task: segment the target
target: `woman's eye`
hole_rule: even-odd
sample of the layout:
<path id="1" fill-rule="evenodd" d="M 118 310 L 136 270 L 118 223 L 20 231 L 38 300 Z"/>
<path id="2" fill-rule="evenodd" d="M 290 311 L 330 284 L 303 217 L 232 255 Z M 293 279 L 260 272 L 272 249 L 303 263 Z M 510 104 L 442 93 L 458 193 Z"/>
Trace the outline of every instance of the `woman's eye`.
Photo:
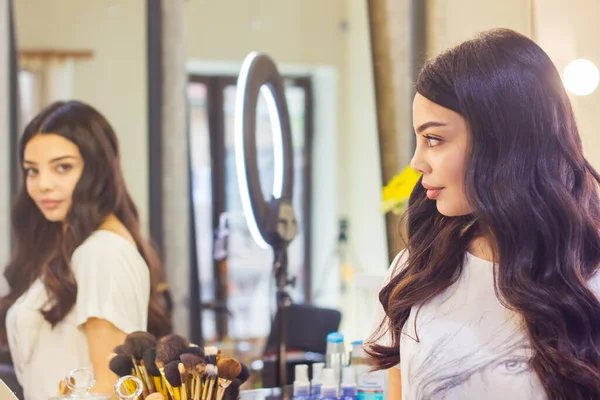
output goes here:
<path id="1" fill-rule="evenodd" d="M 429 136 L 424 137 L 427 141 L 429 147 L 434 147 L 440 144 L 441 143 L 441 139 Z"/>
<path id="2" fill-rule="evenodd" d="M 38 173 L 37 169 L 33 168 L 25 168 L 25 172 L 26 176 L 30 176 L 28 177 L 34 176 Z"/>
<path id="3" fill-rule="evenodd" d="M 72 166 L 69 164 L 61 164 L 57 166 L 57 170 L 62 173 L 66 172 L 72 169 Z"/>

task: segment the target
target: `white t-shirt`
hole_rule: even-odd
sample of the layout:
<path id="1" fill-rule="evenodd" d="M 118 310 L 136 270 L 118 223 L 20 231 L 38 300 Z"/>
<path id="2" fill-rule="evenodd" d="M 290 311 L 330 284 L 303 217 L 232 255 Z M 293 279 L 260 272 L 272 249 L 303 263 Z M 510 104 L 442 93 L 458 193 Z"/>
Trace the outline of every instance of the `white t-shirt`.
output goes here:
<path id="1" fill-rule="evenodd" d="M 69 314 L 53 328 L 43 317 L 39 310 L 44 307 L 48 299 L 47 293 L 41 279 L 36 280 L 8 311 L 6 322 L 8 341 L 18 380 L 23 387 L 25 400 L 45 400 L 57 394 L 58 384 L 72 369 L 91 366 L 87 339 L 82 326 L 88 319 L 94 317 L 107 320 L 126 333 L 146 330 L 150 288 L 149 268 L 136 247 L 118 234 L 104 230 L 98 230 L 91 235 L 73 253 L 71 264 L 77 283 L 77 300 Z"/>
<path id="2" fill-rule="evenodd" d="M 457 400 L 474 399 L 497 400 L 535 400 L 547 398 L 537 375 L 527 365 L 533 353 L 522 324 L 521 316 L 503 306 L 496 297 L 493 278 L 493 263 L 467 253 L 462 273 L 458 281 L 441 294 L 423 305 L 415 322 L 417 307 L 413 307 L 403 328 L 400 340 L 400 368 L 402 376 L 402 400 Z M 407 253 L 403 252 L 396 259 L 389 273 L 397 273 L 406 261 Z M 596 293 L 600 293 L 600 273 L 596 273 L 589 285 Z M 389 343 L 389 336 L 380 341 Z M 383 309 L 379 306 L 382 318 Z"/>

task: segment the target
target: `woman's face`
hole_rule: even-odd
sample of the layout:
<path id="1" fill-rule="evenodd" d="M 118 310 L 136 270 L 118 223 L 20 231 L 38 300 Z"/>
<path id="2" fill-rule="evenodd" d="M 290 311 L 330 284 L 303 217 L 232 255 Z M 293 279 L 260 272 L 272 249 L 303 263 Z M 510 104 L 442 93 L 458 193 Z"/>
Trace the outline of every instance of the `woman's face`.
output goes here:
<path id="1" fill-rule="evenodd" d="M 413 102 L 413 118 L 416 137 L 416 149 L 411 162 L 411 167 L 423 175 L 422 180 L 423 185 L 427 190 L 427 196 L 430 200 L 435 201 L 438 211 L 444 216 L 460 216 L 472 213 L 472 209 L 466 197 L 464 179 L 469 140 L 469 133 L 466 121 L 458 113 L 437 104 L 417 93 Z"/>
<path id="2" fill-rule="evenodd" d="M 73 191 L 83 171 L 84 163 L 78 148 L 74 143 L 57 134 L 43 133 L 34 136 L 26 145 L 24 151 L 23 167 L 26 175 L 26 188 L 28 193 L 47 220 L 54 222 L 63 222 L 71 206 Z"/>

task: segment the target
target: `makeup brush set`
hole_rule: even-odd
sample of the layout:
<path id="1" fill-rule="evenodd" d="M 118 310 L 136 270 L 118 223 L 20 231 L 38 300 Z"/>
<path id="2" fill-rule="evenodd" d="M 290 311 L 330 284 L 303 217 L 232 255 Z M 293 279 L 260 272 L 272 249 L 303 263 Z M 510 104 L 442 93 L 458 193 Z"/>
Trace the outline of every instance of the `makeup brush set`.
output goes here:
<path id="1" fill-rule="evenodd" d="M 117 346 L 109 357 L 109 368 L 120 377 L 133 376 L 143 383 L 142 393 L 137 400 L 235 400 L 239 398 L 240 387 L 249 377 L 249 368 L 233 358 L 222 358 L 217 347 L 199 347 L 191 343 L 184 337 L 172 334 L 157 340 L 152 334 L 145 332 L 135 332 L 128 335 L 122 345 Z M 132 381 L 125 380 L 124 385 L 133 394 L 137 388 L 126 386 L 136 384 Z"/>

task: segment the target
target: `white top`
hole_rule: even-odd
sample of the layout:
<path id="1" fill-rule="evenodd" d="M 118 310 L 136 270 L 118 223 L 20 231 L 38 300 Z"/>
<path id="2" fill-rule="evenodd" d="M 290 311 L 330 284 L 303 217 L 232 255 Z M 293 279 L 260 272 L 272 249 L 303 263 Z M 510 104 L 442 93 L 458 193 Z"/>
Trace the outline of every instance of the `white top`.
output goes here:
<path id="1" fill-rule="evenodd" d="M 18 379 L 24 391 L 25 400 L 46 400 L 57 394 L 59 382 L 74 368 L 92 367 L 89 354 L 87 339 L 82 326 L 88 319 L 94 317 L 107 320 L 126 333 L 146 330 L 150 288 L 149 268 L 135 246 L 118 234 L 104 230 L 97 230 L 74 251 L 71 261 L 71 267 L 77 282 L 77 300 L 69 314 L 53 328 L 44 318 L 39 310 L 46 304 L 48 297 L 41 279 L 36 280 L 7 312 L 6 325 L 9 346 Z"/>
<path id="2" fill-rule="evenodd" d="M 521 316 L 503 306 L 495 295 L 493 276 L 493 263 L 467 253 L 462 274 L 456 283 L 422 307 L 419 313 L 415 330 L 415 314 L 417 308 L 413 308 L 404 326 L 400 340 L 400 366 L 402 377 L 402 396 L 404 400 L 430 399 L 457 400 L 472 399 L 501 400 L 535 400 L 547 398 L 538 377 L 528 366 L 528 361 L 532 354 L 532 350 L 521 323 Z M 398 272 L 406 261 L 407 254 L 403 251 L 393 263 L 399 268 L 390 268 L 390 272 Z M 600 273 L 596 273 L 589 286 L 600 295 Z M 389 335 L 380 342 L 390 342 Z M 380 314 L 383 318 L 383 308 L 379 306 Z"/>

